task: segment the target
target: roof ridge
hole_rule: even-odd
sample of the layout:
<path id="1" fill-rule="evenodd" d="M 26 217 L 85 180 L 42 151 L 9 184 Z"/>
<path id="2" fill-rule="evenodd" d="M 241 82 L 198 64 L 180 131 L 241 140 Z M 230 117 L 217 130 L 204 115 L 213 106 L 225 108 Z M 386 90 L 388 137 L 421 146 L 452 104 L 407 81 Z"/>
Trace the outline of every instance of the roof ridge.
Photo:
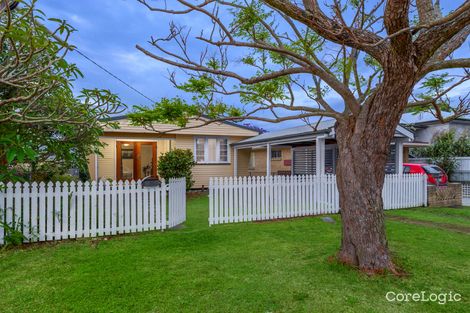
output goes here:
<path id="1" fill-rule="evenodd" d="M 238 124 L 237 122 L 231 121 L 219 121 L 222 123 L 236 127 L 237 127 L 253 131 L 259 133 L 257 134 L 261 134 L 263 133 L 259 130 L 261 129 L 256 129 L 255 127 L 251 127 L 247 125 Z M 128 114 L 124 114 L 126 115 L 119 115 L 103 119 L 99 120 L 102 121 L 114 121 L 128 118 Z M 201 116 L 208 119 L 210 119 L 210 118 L 206 116 Z M 185 127 L 181 128 L 184 129 L 184 128 Z"/>

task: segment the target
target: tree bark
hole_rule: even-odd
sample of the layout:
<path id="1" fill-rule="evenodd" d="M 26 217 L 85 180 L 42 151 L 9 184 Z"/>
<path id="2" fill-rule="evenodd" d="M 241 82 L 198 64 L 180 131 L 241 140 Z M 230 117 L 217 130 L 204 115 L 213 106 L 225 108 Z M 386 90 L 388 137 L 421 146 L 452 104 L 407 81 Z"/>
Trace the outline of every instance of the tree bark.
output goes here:
<path id="1" fill-rule="evenodd" d="M 336 128 L 336 134 L 339 152 L 339 157 L 337 169 L 337 181 L 340 198 L 340 203 L 342 222 L 342 239 L 341 246 L 338 256 L 338 261 L 357 267 L 363 271 L 371 273 L 378 273 L 386 271 L 397 273 L 397 269 L 394 264 L 388 246 L 385 230 L 383 208 L 382 191 L 385 175 L 384 169 L 386 164 L 391 142 L 394 136 L 396 127 L 406 106 L 414 84 L 416 74 L 412 67 L 402 66 L 397 66 L 385 77 L 384 81 L 375 94 L 364 106 L 358 116 L 338 121 Z"/>

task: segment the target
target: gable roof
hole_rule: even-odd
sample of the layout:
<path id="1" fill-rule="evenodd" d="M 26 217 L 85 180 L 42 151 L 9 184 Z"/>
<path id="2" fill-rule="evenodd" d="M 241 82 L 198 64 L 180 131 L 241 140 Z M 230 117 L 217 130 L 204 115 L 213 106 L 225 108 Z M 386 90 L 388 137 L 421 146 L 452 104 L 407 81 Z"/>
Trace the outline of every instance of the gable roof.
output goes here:
<path id="1" fill-rule="evenodd" d="M 260 130 L 233 122 L 223 121 L 219 121 L 204 125 L 204 121 L 200 120 L 190 120 L 188 123 L 186 128 L 181 128 L 172 124 L 158 123 L 154 123 L 153 126 L 156 130 L 161 131 L 160 135 L 178 135 L 213 136 L 249 137 L 255 136 L 260 134 Z M 104 128 L 105 133 L 131 133 L 135 134 L 139 133 L 146 134 L 159 134 L 153 130 L 140 126 L 132 125 L 127 115 L 119 115 L 121 116 L 116 116 L 106 119 L 106 121 L 115 121 L 120 126 L 117 129 L 109 127 Z"/>
<path id="2" fill-rule="evenodd" d="M 302 136 L 309 135 L 324 133 L 329 133 L 334 126 L 335 122 L 334 120 L 328 120 L 319 123 L 315 132 L 312 127 L 313 126 L 307 125 L 297 126 L 264 133 L 257 136 L 246 139 L 234 144 L 237 145 L 255 143 L 268 142 L 272 140 L 276 140 L 293 138 Z"/>
<path id="3" fill-rule="evenodd" d="M 219 123 L 221 123 L 232 126 L 237 127 L 248 130 L 257 132 L 259 134 L 261 133 L 260 129 L 254 128 L 256 127 L 251 127 L 247 125 L 242 125 L 232 121 L 222 121 Z M 106 119 L 103 119 L 103 121 L 115 121 L 128 119 L 128 115 L 126 114 L 122 115 L 120 115 L 111 117 Z M 206 119 L 210 119 L 208 117 L 204 116 L 202 116 Z"/>

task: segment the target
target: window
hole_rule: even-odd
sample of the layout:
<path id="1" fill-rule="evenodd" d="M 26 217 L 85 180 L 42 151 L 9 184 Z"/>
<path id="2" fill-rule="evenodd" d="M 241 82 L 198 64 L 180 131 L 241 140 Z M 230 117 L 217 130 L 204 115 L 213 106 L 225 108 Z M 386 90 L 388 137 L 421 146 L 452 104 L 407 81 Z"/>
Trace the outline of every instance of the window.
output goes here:
<path id="1" fill-rule="evenodd" d="M 271 160 L 281 160 L 282 158 L 282 151 L 280 150 L 272 150 L 271 153 Z"/>
<path id="2" fill-rule="evenodd" d="M 229 143 L 227 138 L 220 138 L 200 137 L 196 137 L 195 140 L 195 159 L 197 163 L 229 163 Z"/>
<path id="3" fill-rule="evenodd" d="M 441 172 L 440 168 L 436 166 L 424 165 L 422 167 L 428 175 L 429 174 L 435 174 L 433 175 L 441 174 Z"/>
<path id="4" fill-rule="evenodd" d="M 196 162 L 204 162 L 205 158 L 205 139 L 203 138 L 196 138 Z"/>
<path id="5" fill-rule="evenodd" d="M 218 157 L 218 161 L 221 162 L 228 162 L 228 139 L 224 138 L 226 139 L 217 139 L 217 147 L 219 151 Z"/>

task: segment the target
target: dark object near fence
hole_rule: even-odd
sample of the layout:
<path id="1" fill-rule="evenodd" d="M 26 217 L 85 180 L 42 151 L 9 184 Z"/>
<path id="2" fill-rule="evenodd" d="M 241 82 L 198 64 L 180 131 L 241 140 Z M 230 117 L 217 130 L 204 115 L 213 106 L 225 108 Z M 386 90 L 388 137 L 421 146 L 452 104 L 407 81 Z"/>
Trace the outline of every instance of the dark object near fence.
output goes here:
<path id="1" fill-rule="evenodd" d="M 148 176 L 150 177 L 145 177 L 142 181 L 142 187 L 150 188 L 161 187 L 161 182 L 158 178 Z"/>

